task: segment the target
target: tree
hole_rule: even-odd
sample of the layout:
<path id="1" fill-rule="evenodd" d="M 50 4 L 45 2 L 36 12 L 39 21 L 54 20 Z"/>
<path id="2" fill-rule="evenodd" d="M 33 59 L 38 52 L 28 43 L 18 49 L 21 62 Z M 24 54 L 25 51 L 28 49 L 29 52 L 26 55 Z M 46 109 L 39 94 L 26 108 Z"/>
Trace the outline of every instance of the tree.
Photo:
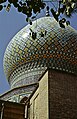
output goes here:
<path id="1" fill-rule="evenodd" d="M 5 7 L 7 11 L 9 11 L 11 7 L 12 4 L 16 9 L 17 7 L 18 12 L 22 12 L 24 14 L 28 16 L 26 17 L 31 17 L 32 15 L 32 11 L 36 14 L 38 12 L 40 12 L 40 10 L 45 8 L 45 3 L 44 3 L 40 0 L 0 0 L 0 11 Z"/>
<path id="2" fill-rule="evenodd" d="M 49 6 L 46 6 L 45 2 L 44 0 L 0 0 L 0 10 L 1 12 L 4 7 L 8 12 L 9 12 L 11 8 L 12 4 L 18 11 L 19 12 L 21 12 L 27 16 L 26 21 L 28 22 L 29 20 L 30 24 L 32 24 L 31 19 L 31 17 L 33 18 L 32 19 L 36 17 L 33 17 L 32 16 L 32 13 L 35 13 L 36 14 L 41 12 L 41 9 L 44 9 L 46 7 L 47 11 L 47 15 L 49 15 L 49 11 L 51 9 L 51 12 L 54 17 L 59 23 L 61 27 L 63 26 L 64 28 L 63 23 L 65 23 L 65 21 L 67 24 L 68 26 L 69 22 L 66 22 L 66 20 L 65 18 L 64 18 L 60 20 L 57 18 L 61 15 L 59 14 L 64 14 L 69 17 L 74 13 L 72 12 L 77 12 L 77 1 L 75 0 L 61 0 L 57 1 L 59 2 L 59 5 L 57 11 L 54 11 L 54 8 L 51 8 L 49 9 Z M 49 1 L 52 2 L 52 0 Z M 53 1 L 54 3 L 54 0 Z"/>
<path id="3" fill-rule="evenodd" d="M 67 17 L 71 17 L 74 12 L 77 12 L 77 1 L 75 0 L 60 0 L 59 3 L 58 10 L 56 11 L 53 10 L 55 9 L 51 9 L 51 11 L 54 17 L 57 21 L 59 21 L 60 26 L 64 28 L 65 28 L 64 22 L 65 23 L 66 21 L 66 25 L 69 25 L 70 23 L 68 20 L 67 22 L 65 18 L 63 18 L 60 20 L 57 18 L 61 15 L 59 14 L 63 14 L 67 16 Z"/>

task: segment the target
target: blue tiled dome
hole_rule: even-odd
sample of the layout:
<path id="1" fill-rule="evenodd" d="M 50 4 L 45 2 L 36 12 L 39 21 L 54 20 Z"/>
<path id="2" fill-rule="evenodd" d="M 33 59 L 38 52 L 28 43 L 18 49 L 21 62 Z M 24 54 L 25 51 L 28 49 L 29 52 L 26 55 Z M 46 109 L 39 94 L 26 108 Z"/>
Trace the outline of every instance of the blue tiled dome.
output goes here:
<path id="1" fill-rule="evenodd" d="M 22 71 L 23 70 L 24 70 L 23 66 L 24 68 L 25 66 L 25 71 L 34 69 L 35 68 L 46 67 L 50 68 L 64 71 L 74 73 L 76 74 L 77 72 L 77 31 L 76 31 L 70 26 L 66 26 L 66 28 L 60 28 L 59 24 L 56 22 L 54 18 L 50 17 L 42 17 L 44 18 L 40 18 L 33 22 L 32 25 L 28 25 L 19 31 L 13 38 L 8 45 L 5 52 L 4 57 L 3 63 L 4 67 L 4 71 L 8 80 L 9 80 L 14 71 L 15 72 L 14 75 L 17 71 L 18 68 L 18 71 L 20 66 Z M 37 38 L 33 39 L 31 34 L 31 30 L 35 33 L 36 31 L 36 37 Z M 42 32 L 44 36 L 40 36 Z"/>

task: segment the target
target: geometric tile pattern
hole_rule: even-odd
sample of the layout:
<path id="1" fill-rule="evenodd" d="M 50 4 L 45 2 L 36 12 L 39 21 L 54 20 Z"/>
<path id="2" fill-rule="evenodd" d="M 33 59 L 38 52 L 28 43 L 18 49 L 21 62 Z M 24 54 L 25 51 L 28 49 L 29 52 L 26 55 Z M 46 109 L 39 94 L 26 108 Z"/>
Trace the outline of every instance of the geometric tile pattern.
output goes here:
<path id="1" fill-rule="evenodd" d="M 35 21 L 34 21 L 32 25 L 28 25 L 18 32 L 13 38 L 8 45 L 5 52 L 4 57 L 3 66 L 4 64 L 4 71 L 8 80 L 13 72 L 19 67 L 25 65 L 27 70 L 39 67 L 41 66 L 64 71 L 74 73 L 76 74 L 77 72 L 77 31 L 75 30 L 70 26 L 66 26 L 66 28 L 60 28 L 59 24 L 56 22 L 54 18 L 48 17 L 42 17 L 44 18 L 40 18 Z M 31 37 L 30 33 L 30 29 L 32 29 L 33 32 L 37 32 L 37 36 L 35 40 Z M 45 31 L 45 30 L 47 31 L 46 35 L 43 37 L 41 37 L 40 33 Z"/>
<path id="2" fill-rule="evenodd" d="M 13 72 L 10 77 L 9 81 L 10 87 L 11 85 L 11 89 L 22 86 L 27 85 L 33 84 L 38 82 L 39 77 L 41 77 L 41 76 L 46 69 L 45 67 L 43 68 L 44 67 L 40 68 L 42 67 L 29 70 L 26 70 L 26 68 L 21 66 L 22 67 L 20 67 Z"/>
<path id="3" fill-rule="evenodd" d="M 0 99 L 2 100 L 14 102 L 18 102 L 19 103 L 22 99 L 23 98 L 26 96 L 27 97 L 29 97 L 36 87 L 37 85 L 35 83 L 34 85 L 24 86 L 13 89 L 2 95 L 0 95 Z"/>

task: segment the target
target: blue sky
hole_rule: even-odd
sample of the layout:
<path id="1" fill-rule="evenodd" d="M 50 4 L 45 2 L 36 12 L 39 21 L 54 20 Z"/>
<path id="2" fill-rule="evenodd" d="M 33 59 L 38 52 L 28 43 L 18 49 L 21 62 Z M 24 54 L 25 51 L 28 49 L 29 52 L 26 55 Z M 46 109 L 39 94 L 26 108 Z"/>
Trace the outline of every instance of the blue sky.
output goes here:
<path id="1" fill-rule="evenodd" d="M 25 15 L 22 14 L 17 12 L 17 9 L 16 11 L 13 7 L 9 13 L 4 10 L 3 9 L 0 13 L 0 94 L 6 91 L 10 88 L 6 79 L 3 69 L 3 58 L 5 50 L 9 42 L 16 33 L 27 24 L 25 21 Z"/>
<path id="2" fill-rule="evenodd" d="M 16 9 L 12 7 L 10 12 L 9 13 L 4 10 L 3 9 L 0 13 L 0 94 L 4 93 L 5 92 L 10 89 L 10 87 L 6 79 L 3 69 L 3 58 L 5 50 L 8 44 L 14 35 L 21 29 L 26 25 L 27 25 L 25 18 L 26 20 L 26 16 L 21 13 L 18 13 Z M 70 19 L 71 25 L 73 28 L 77 29 L 77 14 L 74 14 L 72 18 Z M 38 15 L 38 17 L 46 15 L 45 14 L 43 11 L 42 13 Z"/>

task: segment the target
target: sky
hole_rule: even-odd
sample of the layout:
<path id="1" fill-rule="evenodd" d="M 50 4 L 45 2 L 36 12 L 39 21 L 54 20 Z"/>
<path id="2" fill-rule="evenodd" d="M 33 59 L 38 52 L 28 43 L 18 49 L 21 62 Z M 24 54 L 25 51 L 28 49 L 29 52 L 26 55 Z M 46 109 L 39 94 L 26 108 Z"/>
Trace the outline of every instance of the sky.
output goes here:
<path id="1" fill-rule="evenodd" d="M 21 29 L 28 24 L 25 19 L 26 19 L 26 16 L 24 14 L 20 13 L 18 13 L 16 9 L 12 7 L 10 11 L 10 12 L 5 11 L 7 10 L 2 10 L 0 13 L 0 94 L 4 94 L 3 93 L 8 91 L 10 88 L 10 87 L 4 73 L 3 66 L 3 61 L 4 53 L 8 44 L 16 33 Z M 71 26 L 77 30 L 77 14 L 75 14 L 71 17 L 73 18 L 70 18 Z M 45 12 L 44 11 L 42 12 L 37 16 L 40 17 L 45 16 Z"/>

